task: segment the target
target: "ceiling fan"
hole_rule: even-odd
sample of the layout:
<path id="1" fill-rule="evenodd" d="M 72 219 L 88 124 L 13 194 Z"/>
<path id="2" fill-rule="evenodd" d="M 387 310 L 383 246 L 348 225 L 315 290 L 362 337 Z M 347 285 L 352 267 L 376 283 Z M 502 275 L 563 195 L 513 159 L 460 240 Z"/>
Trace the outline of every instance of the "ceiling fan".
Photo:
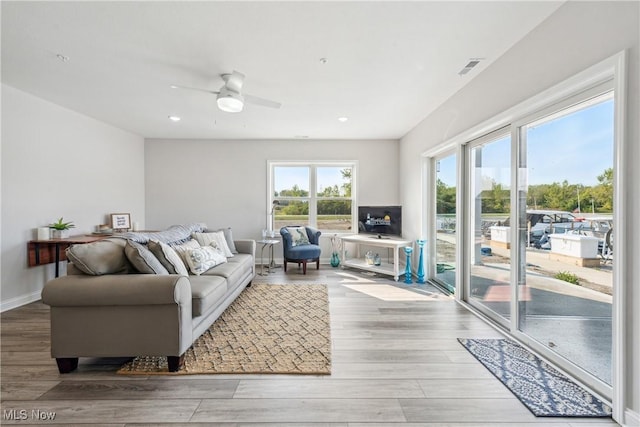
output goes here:
<path id="1" fill-rule="evenodd" d="M 232 74 L 222 74 L 221 76 L 225 83 L 218 92 L 205 89 L 194 88 L 175 85 L 170 86 L 174 89 L 183 89 L 199 91 L 217 95 L 216 97 L 218 108 L 223 111 L 235 113 L 243 110 L 245 101 L 251 104 L 272 108 L 280 108 L 281 104 L 277 102 L 246 94 L 241 93 L 245 75 L 234 70 Z"/>

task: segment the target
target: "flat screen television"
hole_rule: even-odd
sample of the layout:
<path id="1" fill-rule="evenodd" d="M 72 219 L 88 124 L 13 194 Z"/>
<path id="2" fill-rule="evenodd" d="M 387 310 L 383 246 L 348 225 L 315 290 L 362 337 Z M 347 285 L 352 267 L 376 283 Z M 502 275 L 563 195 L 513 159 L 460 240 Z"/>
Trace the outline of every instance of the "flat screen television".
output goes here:
<path id="1" fill-rule="evenodd" d="M 401 206 L 358 206 L 358 229 L 360 234 L 370 234 L 374 237 L 385 238 L 402 236 L 402 213 Z"/>

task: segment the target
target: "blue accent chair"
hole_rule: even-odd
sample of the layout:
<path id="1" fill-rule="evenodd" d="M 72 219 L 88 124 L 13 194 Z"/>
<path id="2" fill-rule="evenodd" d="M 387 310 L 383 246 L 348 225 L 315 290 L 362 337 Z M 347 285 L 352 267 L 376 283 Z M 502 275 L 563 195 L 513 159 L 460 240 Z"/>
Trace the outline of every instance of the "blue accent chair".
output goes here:
<path id="1" fill-rule="evenodd" d="M 310 243 L 302 245 L 294 246 L 292 244 L 292 237 L 287 228 L 288 227 L 281 227 L 280 232 L 283 242 L 284 264 L 284 271 L 287 272 L 287 262 L 293 262 L 298 264 L 298 268 L 302 263 L 303 269 L 303 274 L 306 274 L 307 261 L 316 261 L 316 268 L 319 269 L 319 262 L 321 253 L 321 249 L 319 245 L 319 238 L 322 232 L 310 227 L 305 227 L 308 239 Z"/>

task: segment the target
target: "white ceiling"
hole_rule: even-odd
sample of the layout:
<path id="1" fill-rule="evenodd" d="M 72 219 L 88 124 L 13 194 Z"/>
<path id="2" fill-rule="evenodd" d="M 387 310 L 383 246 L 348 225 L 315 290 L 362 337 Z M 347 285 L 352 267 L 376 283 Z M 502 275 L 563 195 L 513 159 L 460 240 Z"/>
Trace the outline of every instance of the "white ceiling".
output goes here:
<path id="1" fill-rule="evenodd" d="M 400 138 L 557 9 L 562 1 L 433 2 L 183 2 L 2 2 L 2 82 L 65 107 L 148 138 L 289 139 L 304 136 L 313 139 Z M 218 90 L 223 83 L 220 74 L 238 70 L 246 75 L 243 92 L 283 103 L 279 110 L 249 105 L 239 114 L 218 111 L 213 94 L 171 89 L 172 84 Z M 464 78 L 457 73 L 474 57 L 486 58 Z M 168 120 L 170 114 L 183 118 L 178 124 Z M 337 120 L 341 115 L 350 118 L 345 124 Z M 65 63 L 57 55 L 69 57 Z"/>

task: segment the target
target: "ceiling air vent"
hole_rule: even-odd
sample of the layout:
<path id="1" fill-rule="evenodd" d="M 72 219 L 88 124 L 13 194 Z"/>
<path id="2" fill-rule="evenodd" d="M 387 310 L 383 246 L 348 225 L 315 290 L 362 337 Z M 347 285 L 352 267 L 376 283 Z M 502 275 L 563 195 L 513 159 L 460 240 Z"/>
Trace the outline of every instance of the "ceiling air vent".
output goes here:
<path id="1" fill-rule="evenodd" d="M 479 64 L 480 60 L 481 59 L 471 59 L 468 63 L 458 74 L 461 76 L 466 74 Z"/>

